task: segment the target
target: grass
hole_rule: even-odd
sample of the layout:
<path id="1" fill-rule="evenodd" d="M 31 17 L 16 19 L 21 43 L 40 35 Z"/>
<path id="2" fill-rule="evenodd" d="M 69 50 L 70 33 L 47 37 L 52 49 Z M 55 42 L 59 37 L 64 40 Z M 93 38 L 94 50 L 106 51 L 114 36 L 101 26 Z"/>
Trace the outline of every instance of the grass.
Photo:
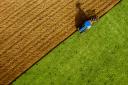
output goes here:
<path id="1" fill-rule="evenodd" d="M 14 82 L 13 81 L 13 85 L 127 85 L 128 83 L 128 31 L 128 16 L 127 18 L 128 12 L 127 13 L 128 8 L 128 4 L 127 0 L 123 0 L 122 2 L 115 7 L 108 13 L 97 23 L 92 28 L 88 33 L 83 33 L 81 34 L 77 32 L 61 44 L 30 69 Z"/>

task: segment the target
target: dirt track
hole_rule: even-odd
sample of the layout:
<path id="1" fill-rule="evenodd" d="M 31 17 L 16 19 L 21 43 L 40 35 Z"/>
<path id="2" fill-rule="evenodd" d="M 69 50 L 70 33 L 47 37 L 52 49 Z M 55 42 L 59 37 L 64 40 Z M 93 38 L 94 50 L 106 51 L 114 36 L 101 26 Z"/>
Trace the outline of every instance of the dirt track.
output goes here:
<path id="1" fill-rule="evenodd" d="M 31 66 L 41 58 L 52 49 L 69 36 L 74 32 L 76 31 L 76 29 L 74 25 L 75 13 L 75 1 L 73 0 L 0 0 L 0 85 L 7 84 L 11 83 L 12 81 Z M 116 4 L 119 0 L 84 0 L 80 2 L 83 3 L 82 7 L 84 10 L 87 9 L 96 9 L 97 15 L 100 17 Z"/>

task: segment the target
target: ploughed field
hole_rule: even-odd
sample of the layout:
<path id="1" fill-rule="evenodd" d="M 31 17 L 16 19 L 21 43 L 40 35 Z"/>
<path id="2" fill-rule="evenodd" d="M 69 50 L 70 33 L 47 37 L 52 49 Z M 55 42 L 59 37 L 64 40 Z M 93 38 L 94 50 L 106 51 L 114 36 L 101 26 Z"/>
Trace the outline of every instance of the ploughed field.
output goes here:
<path id="1" fill-rule="evenodd" d="M 75 13 L 75 0 L 0 0 L 0 84 L 9 84 L 35 63 L 48 53 L 51 50 L 73 33 L 77 30 L 76 29 L 74 25 Z M 88 9 L 95 9 L 97 14 L 99 17 L 103 15 L 116 4 L 120 1 L 118 0 L 87 0 L 80 2 L 82 3 L 82 7 L 85 11 Z"/>

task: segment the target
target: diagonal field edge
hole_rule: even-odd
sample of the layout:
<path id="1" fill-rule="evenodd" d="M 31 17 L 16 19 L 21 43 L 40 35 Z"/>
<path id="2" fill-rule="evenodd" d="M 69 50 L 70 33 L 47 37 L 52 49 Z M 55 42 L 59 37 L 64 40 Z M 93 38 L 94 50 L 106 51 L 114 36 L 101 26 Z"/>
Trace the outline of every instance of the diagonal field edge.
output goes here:
<path id="1" fill-rule="evenodd" d="M 17 78 L 24 72 L 28 69 L 35 63 L 39 61 L 42 57 L 42 55 L 44 56 L 46 55 L 62 42 L 74 33 L 76 30 L 73 24 L 75 22 L 72 22 L 74 18 L 73 15 L 69 20 L 72 25 L 70 27 L 67 22 L 67 26 L 66 23 L 63 23 L 60 21 L 61 22 L 55 25 L 57 26 L 53 25 L 54 27 L 53 32 L 58 32 L 56 31 L 60 32 L 59 34 L 55 34 L 52 36 L 51 36 L 49 41 L 45 41 L 48 43 L 46 44 L 41 44 L 46 40 L 41 40 L 40 44 L 39 42 L 38 45 L 39 43 L 39 48 L 36 47 L 36 45 L 31 49 L 36 50 L 32 52 L 32 50 L 29 51 L 21 55 L 23 56 L 19 57 L 21 58 L 21 60 L 25 58 L 25 56 L 28 56 L 30 59 L 31 60 L 27 59 L 20 64 L 13 62 L 15 63 L 17 67 L 13 69 L 14 70 L 8 72 L 5 70 L 0 69 L 0 77 L 2 77 L 2 74 L 7 73 L 7 75 L 3 78 L 0 79 L 0 85 L 10 84 L 11 82 Z M 97 12 L 100 18 L 102 16 L 106 13 L 120 1 L 118 0 L 119 1 L 115 0 L 112 0 L 113 1 L 117 1 L 111 4 L 109 2 L 108 5 L 110 7 L 106 7 L 107 5 L 104 7 L 105 6 L 100 6 L 104 8 L 99 8 L 97 9 L 101 9 Z M 4 57 L 8 57 L 12 55 L 10 54 L 8 54 L 2 57 L 2 58 Z M 1 62 L 1 59 L 0 61 L 0 68 L 4 66 Z M 72 9 L 71 8 L 75 9 L 74 8 L 73 6 L 69 7 L 68 10 Z M 48 24 L 51 24 L 47 22 L 47 25 L 45 27 L 48 29 L 47 27 L 49 27 Z M 85 3 L 83 4 L 83 8 L 87 8 L 86 7 L 84 4 L 87 4 Z M 58 30 L 59 26 L 60 26 L 63 25 L 59 30 Z M 91 2 L 87 1 L 89 2 L 87 3 L 91 5 Z M 16 49 L 11 49 L 8 51 L 14 50 Z M 96 7 L 92 5 L 92 6 L 89 7 L 94 7 L 94 8 Z M 74 4 L 74 2 L 72 2 L 72 6 Z M 12 58 L 15 58 L 15 56 L 12 56 Z M 47 35 L 49 38 L 50 35 Z M 45 36 L 47 36 L 45 35 L 44 35 L 41 37 Z M 5 64 L 7 63 L 9 62 L 5 62 Z M 10 69 L 8 68 L 10 67 L 6 68 L 6 69 Z M 57 30 L 54 29 L 58 28 L 57 29 Z M 63 31 L 58 31 L 60 30 L 61 30 Z M 39 40 L 41 39 L 39 38 L 38 38 Z M 26 49 L 26 48 L 27 47 L 23 48 Z M 94 0 L 89 0 L 92 1 Z M 31 47 L 31 42 L 30 45 Z M 33 53 L 28 53 L 31 52 Z M 108 0 L 110 1 L 112 1 L 110 0 Z M 55 20 L 57 20 L 56 18 Z M 2 62 L 4 62 L 3 60 Z M 1 58 L 1 55 L 0 57 Z M 11 65 L 10 66 L 11 68 Z"/>

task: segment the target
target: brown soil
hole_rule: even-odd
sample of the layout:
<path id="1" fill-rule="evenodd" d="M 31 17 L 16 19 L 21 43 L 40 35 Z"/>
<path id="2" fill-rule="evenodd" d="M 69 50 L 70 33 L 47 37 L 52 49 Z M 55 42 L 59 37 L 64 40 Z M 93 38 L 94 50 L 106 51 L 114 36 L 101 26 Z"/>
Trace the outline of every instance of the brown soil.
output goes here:
<path id="1" fill-rule="evenodd" d="M 26 70 L 30 67 L 45 55 L 52 49 L 55 47 L 69 36 L 76 31 L 75 24 L 74 26 L 75 20 L 75 0 L 0 0 L 0 85 L 5 85 L 10 83 L 14 80 Z M 89 0 L 83 1 L 81 0 L 83 10 L 92 9 L 96 9 L 97 14 L 99 17 L 103 15 L 104 14 L 116 4 L 120 1 L 118 0 Z"/>

